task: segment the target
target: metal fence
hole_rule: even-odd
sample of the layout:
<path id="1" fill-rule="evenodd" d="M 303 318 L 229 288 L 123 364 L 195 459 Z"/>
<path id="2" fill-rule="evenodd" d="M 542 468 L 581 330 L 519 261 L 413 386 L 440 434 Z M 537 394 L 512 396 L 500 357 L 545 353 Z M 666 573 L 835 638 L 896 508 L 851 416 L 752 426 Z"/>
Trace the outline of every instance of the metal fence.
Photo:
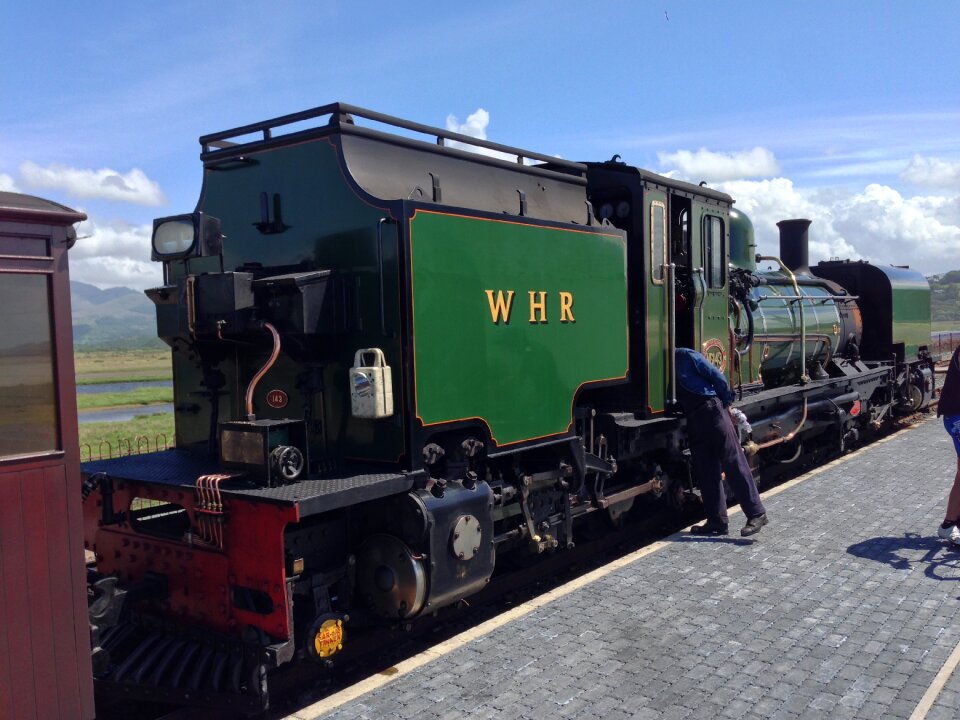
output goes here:
<path id="1" fill-rule="evenodd" d="M 935 356 L 939 355 L 942 360 L 947 360 L 958 345 L 960 345 L 960 330 L 932 332 L 932 346 L 931 353 Z"/>
<path id="2" fill-rule="evenodd" d="M 128 438 L 118 437 L 116 447 L 108 440 L 102 440 L 95 449 L 88 443 L 82 443 L 80 447 L 81 455 L 81 461 L 85 462 L 146 453 L 169 449 L 171 445 L 165 433 L 159 433 L 152 439 L 142 434 L 132 439 Z M 174 438 L 173 446 L 177 445 Z"/>

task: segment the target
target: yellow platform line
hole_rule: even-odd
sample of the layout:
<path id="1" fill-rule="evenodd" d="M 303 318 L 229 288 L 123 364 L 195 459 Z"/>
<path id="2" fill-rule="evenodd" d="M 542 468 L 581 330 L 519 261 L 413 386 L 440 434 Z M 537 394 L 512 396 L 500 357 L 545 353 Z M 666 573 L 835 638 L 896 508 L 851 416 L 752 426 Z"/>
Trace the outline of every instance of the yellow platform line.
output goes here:
<path id="1" fill-rule="evenodd" d="M 911 715 L 909 720 L 924 720 L 935 701 L 960 662 L 960 644 L 959 642 L 945 663 L 935 677 Z"/>
<path id="2" fill-rule="evenodd" d="M 661 540 L 637 550 L 496 616 L 393 666 L 326 697 L 313 704 L 287 716 L 284 720 L 313 720 L 347 703 L 376 690 L 432 661 L 442 657 L 495 630 L 618 570 L 673 544 L 672 539 L 678 539 L 690 531 L 690 526 L 671 535 L 665 540 Z M 761 498 L 773 497 L 899 436 L 898 432 L 832 461 L 805 474 L 762 493 Z M 734 516 L 741 512 L 739 508 L 730 508 L 729 515 Z M 960 659 L 960 645 L 955 653 Z"/>

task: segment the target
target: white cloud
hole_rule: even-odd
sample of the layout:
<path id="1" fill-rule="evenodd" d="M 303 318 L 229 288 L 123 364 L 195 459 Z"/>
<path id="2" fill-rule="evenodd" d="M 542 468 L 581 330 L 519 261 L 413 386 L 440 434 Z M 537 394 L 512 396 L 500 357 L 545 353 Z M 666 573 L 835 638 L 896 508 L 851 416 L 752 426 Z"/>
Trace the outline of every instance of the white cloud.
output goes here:
<path id="1" fill-rule="evenodd" d="M 780 170 L 774 155 L 770 150 L 758 146 L 750 150 L 728 153 L 713 152 L 703 148 L 696 151 L 682 150 L 672 153 L 658 153 L 658 162 L 671 170 L 672 175 L 695 182 L 703 181 L 718 182 L 776 175 Z"/>
<path id="2" fill-rule="evenodd" d="M 943 224 L 960 227 L 960 195 L 952 198 L 934 197 L 923 198 L 926 202 L 921 205 L 929 215 L 936 218 Z"/>
<path id="3" fill-rule="evenodd" d="M 798 190 L 788 178 L 777 178 L 772 180 L 727 182 L 716 187 L 736 198 L 736 208 L 743 210 L 752 220 L 756 229 L 758 252 L 767 255 L 779 255 L 779 232 L 775 223 L 781 219 L 806 218 L 812 221 L 809 233 L 811 263 L 831 258 L 863 259 L 882 264 L 907 264 L 927 275 L 960 268 L 960 198 L 933 196 L 904 197 L 896 190 L 885 185 L 871 184 L 859 192 L 845 192 L 830 188 Z"/>
<path id="4" fill-rule="evenodd" d="M 464 123 L 460 123 L 458 117 L 450 113 L 446 119 L 446 130 L 454 132 L 487 141 L 486 131 L 490 121 L 490 115 L 484 108 L 478 108 L 475 112 L 469 115 Z M 449 147 L 476 153 L 512 162 L 518 161 L 516 156 L 479 146 L 448 139 L 445 144 Z"/>
<path id="5" fill-rule="evenodd" d="M 960 269 L 960 226 L 943 222 L 935 215 L 935 210 L 946 198 L 903 197 L 896 189 L 872 183 L 861 193 L 839 199 L 834 208 L 836 231 L 848 237 L 860 236 L 863 240 L 858 240 L 864 255 L 898 264 L 910 264 L 927 273 L 941 272 L 945 269 Z"/>
<path id="6" fill-rule="evenodd" d="M 882 176 L 880 175 L 893 176 L 903 168 L 903 159 L 878 160 L 874 161 L 845 163 L 839 162 L 837 158 L 820 158 L 816 160 L 822 167 L 805 172 L 806 177 L 819 178 L 872 177 Z"/>
<path id="7" fill-rule="evenodd" d="M 858 259 L 862 257 L 856 246 L 840 235 L 833 229 L 833 219 L 829 205 L 810 198 L 795 188 L 791 180 L 784 178 L 776 178 L 771 180 L 753 181 L 733 181 L 720 184 L 716 188 L 731 195 L 736 201 L 735 207 L 749 216 L 755 227 L 758 253 L 779 256 L 779 230 L 775 224 L 782 219 L 805 218 L 813 221 L 810 230 L 810 259 L 812 263 L 832 257 Z"/>
<path id="8" fill-rule="evenodd" d="M 960 190 L 960 162 L 952 162 L 933 157 L 925 157 L 918 155 L 914 155 L 909 165 L 900 175 L 901 179 L 918 186 L 942 189 Z"/>
<path id="9" fill-rule="evenodd" d="M 167 201 L 158 183 L 149 179 L 143 171 L 135 168 L 124 174 L 108 168 L 94 170 L 73 168 L 55 164 L 45 168 L 27 160 L 19 167 L 23 180 L 33 187 L 64 190 L 69 196 L 85 199 L 103 199 L 152 206 L 162 205 Z"/>
<path id="10" fill-rule="evenodd" d="M 0 173 L 0 191 L 15 192 L 19 192 L 19 191 L 13 178 L 9 175 Z"/>
<path id="11" fill-rule="evenodd" d="M 460 123 L 457 116 L 449 113 L 446 119 L 446 126 L 447 130 L 480 139 L 487 139 L 486 130 L 489 124 L 490 118 L 489 112 L 482 108 L 478 108 L 475 112 L 468 116 L 464 123 Z"/>
<path id="12" fill-rule="evenodd" d="M 70 253 L 70 270 L 72 279 L 92 284 L 102 288 L 118 286 L 129 287 L 140 290 L 160 285 L 162 281 L 161 265 L 150 260 L 152 224 L 133 225 L 120 221 L 101 224 L 92 218 L 78 225 L 77 234 L 79 238 Z"/>

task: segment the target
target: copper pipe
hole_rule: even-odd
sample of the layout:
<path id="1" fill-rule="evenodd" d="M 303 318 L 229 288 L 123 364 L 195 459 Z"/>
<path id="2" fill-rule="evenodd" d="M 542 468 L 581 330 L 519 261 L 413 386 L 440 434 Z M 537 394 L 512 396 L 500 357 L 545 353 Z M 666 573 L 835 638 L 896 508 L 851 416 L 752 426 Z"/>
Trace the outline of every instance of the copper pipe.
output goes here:
<path id="1" fill-rule="evenodd" d="M 213 510 L 218 512 L 222 510 L 222 502 L 219 484 L 223 477 L 222 475 L 214 475 L 211 479 L 214 493 Z"/>
<path id="2" fill-rule="evenodd" d="M 199 509 L 206 509 L 207 503 L 204 484 L 206 479 L 206 475 L 200 476 L 196 482 L 196 488 L 199 499 Z"/>
<path id="3" fill-rule="evenodd" d="M 799 423 L 791 432 L 784 436 L 762 443 L 749 442 L 744 447 L 746 454 L 750 456 L 754 455 L 761 450 L 783 443 L 788 442 L 794 438 L 805 424 L 808 416 L 808 399 L 804 398 L 802 418 Z"/>
<path id="4" fill-rule="evenodd" d="M 248 386 L 245 397 L 246 419 L 251 422 L 256 419 L 253 410 L 253 394 L 256 386 L 259 381 L 271 368 L 278 358 L 280 351 L 280 338 L 276 329 L 269 323 L 265 321 L 260 325 L 271 333 L 273 341 L 273 349 L 270 357 L 261 369 L 255 375 Z"/>

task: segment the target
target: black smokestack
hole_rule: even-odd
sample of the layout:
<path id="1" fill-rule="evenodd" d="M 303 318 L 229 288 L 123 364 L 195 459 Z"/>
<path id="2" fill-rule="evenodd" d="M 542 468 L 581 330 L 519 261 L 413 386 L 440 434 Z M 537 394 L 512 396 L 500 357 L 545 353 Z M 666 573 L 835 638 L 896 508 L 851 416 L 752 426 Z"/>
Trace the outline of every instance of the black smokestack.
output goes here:
<path id="1" fill-rule="evenodd" d="M 809 265 L 808 231 L 811 221 L 807 219 L 792 219 L 790 220 L 783 220 L 777 223 L 780 233 L 780 258 L 786 267 L 795 273 L 802 274 L 810 274 Z"/>

